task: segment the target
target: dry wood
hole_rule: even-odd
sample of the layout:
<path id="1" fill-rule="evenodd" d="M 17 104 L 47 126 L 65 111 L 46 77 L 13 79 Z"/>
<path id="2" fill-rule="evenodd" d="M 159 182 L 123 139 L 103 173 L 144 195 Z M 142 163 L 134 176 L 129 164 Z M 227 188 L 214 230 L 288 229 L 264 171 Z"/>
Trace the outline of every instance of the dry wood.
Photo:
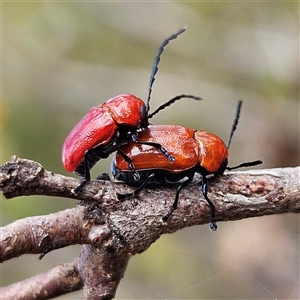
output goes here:
<path id="1" fill-rule="evenodd" d="M 75 244 L 84 244 L 81 254 L 73 263 L 59 266 L 48 272 L 1 289 L 0 294 L 1 299 L 46 299 L 83 288 L 83 299 L 110 299 L 114 297 L 119 283 L 124 274 L 130 256 L 144 251 L 163 234 L 171 233 L 188 226 L 210 223 L 210 209 L 202 195 L 200 183 L 197 179 L 181 193 L 178 208 L 166 224 L 160 218 L 167 212 L 173 201 L 175 194 L 175 187 L 146 188 L 139 197 L 120 202 L 115 197 L 116 192 L 127 193 L 131 188 L 123 184 L 100 180 L 88 183 L 80 194 L 76 195 L 71 191 L 79 184 L 79 179 L 63 176 L 46 170 L 37 162 L 15 157 L 0 168 L 0 188 L 7 199 L 27 195 L 43 195 L 64 197 L 82 201 L 75 208 L 44 216 L 39 216 L 22 219 L 1 228 L 0 253 L 0 262 L 28 253 L 38 253 L 42 256 L 52 250 Z M 300 210 L 300 167 L 294 168 L 271 169 L 231 172 L 209 181 L 209 196 L 216 207 L 216 221 L 225 221 L 266 215 L 293 212 L 297 214 Z M 39 289 L 33 288 L 38 285 Z"/>

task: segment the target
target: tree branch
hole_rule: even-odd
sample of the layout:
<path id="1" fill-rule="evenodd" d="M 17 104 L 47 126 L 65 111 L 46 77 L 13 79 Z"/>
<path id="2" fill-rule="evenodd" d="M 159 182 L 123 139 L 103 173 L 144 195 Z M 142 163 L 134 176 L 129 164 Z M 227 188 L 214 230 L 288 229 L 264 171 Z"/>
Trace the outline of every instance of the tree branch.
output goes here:
<path id="1" fill-rule="evenodd" d="M 74 264 L 77 284 L 73 285 L 77 288 L 83 283 L 84 299 L 111 299 L 115 294 L 119 282 L 124 274 L 130 255 L 143 252 L 164 233 L 171 233 L 188 226 L 210 223 L 210 209 L 202 195 L 199 179 L 181 192 L 178 208 L 166 224 L 162 223 L 161 218 L 173 203 L 175 192 L 174 186 L 143 190 L 139 197 L 124 201 L 117 201 L 115 193 L 127 193 L 131 188 L 124 184 L 99 180 L 88 183 L 78 196 L 71 191 L 79 184 L 79 179 L 63 176 L 43 169 L 41 165 L 32 161 L 15 157 L 0 168 L 0 187 L 4 196 L 8 199 L 24 195 L 43 195 L 65 197 L 84 201 L 74 208 L 45 216 L 32 217 L 20 220 L 1 228 L 0 257 L 1 262 L 26 253 L 39 253 L 43 255 L 52 250 L 74 244 L 85 244 L 80 257 Z M 209 197 L 216 207 L 216 221 L 236 220 L 251 217 L 300 211 L 300 167 L 294 168 L 255 170 L 244 172 L 231 172 L 221 177 L 209 180 Z M 5 297 L 5 299 L 36 299 L 28 290 L 27 298 Z M 40 274 L 28 281 L 33 283 L 44 275 Z M 12 285 L 5 290 L 15 290 L 18 286 Z M 47 290 L 46 283 L 43 289 Z"/>
<path id="2" fill-rule="evenodd" d="M 47 272 L 17 283 L 11 285 L 0 290 L 1 291 L 0 295 L 1 299 L 48 299 L 81 289 L 83 284 L 76 268 L 76 263 L 65 264 L 59 265 Z"/>

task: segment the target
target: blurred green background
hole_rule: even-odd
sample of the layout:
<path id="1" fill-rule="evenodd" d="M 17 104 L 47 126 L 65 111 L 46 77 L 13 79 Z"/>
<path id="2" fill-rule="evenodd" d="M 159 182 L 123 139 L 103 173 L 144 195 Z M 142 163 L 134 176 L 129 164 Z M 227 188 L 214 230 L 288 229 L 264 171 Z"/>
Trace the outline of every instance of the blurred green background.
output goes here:
<path id="1" fill-rule="evenodd" d="M 38 161 L 47 169 L 67 175 L 71 175 L 63 169 L 60 154 L 63 141 L 73 127 L 90 108 L 122 93 L 131 93 L 143 99 L 147 97 L 148 83 L 155 54 L 162 40 L 183 26 L 187 26 L 187 31 L 168 46 L 163 54 L 154 86 L 151 105 L 153 109 L 173 96 L 185 93 L 201 96 L 205 101 L 198 103 L 185 99 L 152 118 L 155 124 L 177 124 L 210 131 L 227 140 L 238 98 L 242 98 L 244 102 L 241 118 L 230 149 L 229 164 L 234 165 L 244 161 L 263 159 L 263 168 L 299 166 L 299 3 L 282 1 L 262 2 L 70 2 L 55 2 L 2 2 L 2 65 L 1 164 L 9 161 L 13 155 Z M 288 214 L 256 218 L 235 222 L 219 223 L 219 230 L 215 233 L 209 232 L 208 225 L 187 228 L 175 234 L 163 236 L 143 254 L 133 257 L 117 292 L 116 299 L 299 299 L 299 215 Z M 3 286 L 45 271 L 60 263 L 72 261 L 80 252 L 80 245 L 48 253 L 41 262 L 36 255 L 28 255 L 3 263 L 1 269 L 1 282 Z M 22 197 L 6 201 L 1 194 L 1 224 L 5 225 L 20 218 L 56 212 L 77 205 L 73 200 L 47 197 Z M 93 170 L 93 179 L 98 173 L 109 170 L 111 158 L 100 162 Z M 59 299 L 80 299 L 81 292 L 66 295 Z"/>

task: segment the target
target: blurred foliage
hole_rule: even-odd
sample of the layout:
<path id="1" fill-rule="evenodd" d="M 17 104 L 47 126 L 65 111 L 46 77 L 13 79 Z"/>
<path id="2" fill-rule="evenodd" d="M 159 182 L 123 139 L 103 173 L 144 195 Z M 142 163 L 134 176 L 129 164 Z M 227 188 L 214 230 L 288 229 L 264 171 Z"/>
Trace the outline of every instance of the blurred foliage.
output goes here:
<path id="1" fill-rule="evenodd" d="M 62 167 L 60 153 L 64 139 L 73 127 L 89 109 L 121 93 L 131 93 L 145 99 L 154 56 L 162 40 L 183 26 L 187 26 L 187 32 L 169 45 L 163 54 L 154 86 L 151 104 L 152 109 L 174 96 L 185 93 L 203 96 L 202 103 L 185 100 L 160 113 L 152 122 L 159 124 L 178 124 L 215 132 L 226 140 L 233 120 L 237 99 L 243 98 L 244 104 L 241 119 L 230 150 L 230 166 L 248 160 L 263 159 L 265 168 L 299 165 L 299 3 L 282 1 L 264 2 L 249 1 L 245 2 L 224 1 L 220 2 L 74 2 L 62 1 L 58 2 L 2 2 L 2 44 L 1 163 L 5 163 L 14 155 L 38 161 L 47 169 L 69 175 Z M 188 228 L 170 236 L 163 237 L 144 253 L 132 258 L 116 298 L 245 299 L 291 299 L 299 296 L 299 218 L 296 214 L 251 219 L 230 223 L 220 223 L 218 233 L 209 233 L 206 226 Z M 73 200 L 44 197 L 24 197 L 7 201 L 1 197 L 1 223 L 4 225 L 17 219 L 33 215 L 46 214 L 77 205 Z M 28 256 L 4 263 L 2 267 L 2 285 L 34 275 L 59 263 L 72 260 L 81 251 L 79 246 L 50 253 L 40 263 L 36 256 Z M 93 178 L 100 172 L 109 170 L 110 158 L 99 163 L 93 170 Z M 80 292 L 62 298 L 80 299 Z"/>

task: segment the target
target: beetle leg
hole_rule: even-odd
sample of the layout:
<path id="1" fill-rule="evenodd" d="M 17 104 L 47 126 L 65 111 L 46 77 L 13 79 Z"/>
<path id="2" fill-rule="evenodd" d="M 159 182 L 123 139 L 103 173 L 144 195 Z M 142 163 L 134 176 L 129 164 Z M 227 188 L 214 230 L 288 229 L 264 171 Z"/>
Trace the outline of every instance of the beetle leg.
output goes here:
<path id="1" fill-rule="evenodd" d="M 80 185 L 75 188 L 74 191 L 75 194 L 79 193 L 88 181 L 90 181 L 91 177 L 90 175 L 90 171 L 88 159 L 88 150 L 87 150 L 84 155 L 84 173 L 83 180 L 80 184 Z"/>
<path id="2" fill-rule="evenodd" d="M 136 143 L 141 144 L 151 146 L 158 149 L 167 157 L 170 162 L 174 162 L 175 161 L 175 157 L 168 153 L 168 151 L 158 143 L 150 142 L 138 142 Z"/>
<path id="3" fill-rule="evenodd" d="M 87 182 L 84 178 L 83 181 L 72 191 L 76 194 L 79 193 L 85 185 Z"/>
<path id="4" fill-rule="evenodd" d="M 171 215 L 177 208 L 179 198 L 179 194 L 182 189 L 192 182 L 194 174 L 191 175 L 193 176 L 189 176 L 187 180 L 183 182 L 182 183 L 182 184 L 178 186 L 176 193 L 175 199 L 172 205 L 165 216 L 162 217 L 163 222 L 167 222 L 167 221 Z"/>
<path id="5" fill-rule="evenodd" d="M 116 196 L 117 194 L 117 199 L 120 200 L 124 200 L 138 195 L 146 185 L 153 176 L 154 178 L 155 174 L 153 173 L 151 173 L 138 188 L 131 193 L 123 194 L 121 194 L 117 193 Z"/>
<path id="6" fill-rule="evenodd" d="M 168 153 L 168 152 L 161 144 L 152 142 L 139 142 L 137 136 L 138 135 L 133 134 L 132 136 L 131 134 L 132 141 L 137 144 L 144 145 L 152 146 L 153 147 L 160 150 L 168 159 L 170 162 L 174 162 L 175 161 L 175 157 Z"/>
<path id="7" fill-rule="evenodd" d="M 210 228 L 212 231 L 216 231 L 217 229 L 217 225 L 215 221 L 215 207 L 214 205 L 208 197 L 207 195 L 208 191 L 207 187 L 208 187 L 207 183 L 207 179 L 206 176 L 203 175 L 202 180 L 202 192 L 204 197 L 208 203 L 211 209 L 211 219 Z"/>
<path id="8" fill-rule="evenodd" d="M 90 173 L 90 169 L 88 159 L 88 151 L 86 151 L 84 156 L 85 170 L 85 176 L 84 176 L 86 181 L 90 181 L 91 178 Z"/>
<path id="9" fill-rule="evenodd" d="M 134 180 L 134 181 L 138 181 L 140 179 L 140 175 L 138 173 L 135 169 L 134 165 L 132 161 L 122 150 L 118 148 L 117 150 L 127 163 L 129 168 L 132 173 Z"/>

